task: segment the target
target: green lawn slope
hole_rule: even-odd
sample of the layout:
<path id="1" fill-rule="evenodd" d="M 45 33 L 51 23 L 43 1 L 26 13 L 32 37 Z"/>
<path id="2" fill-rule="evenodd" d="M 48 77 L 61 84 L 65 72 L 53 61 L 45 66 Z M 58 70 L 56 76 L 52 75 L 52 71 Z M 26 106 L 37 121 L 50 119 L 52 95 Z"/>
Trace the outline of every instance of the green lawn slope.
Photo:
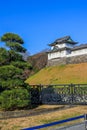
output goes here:
<path id="1" fill-rule="evenodd" d="M 37 73 L 34 75 L 33 75 L 26 80 L 26 82 L 30 84 L 30 85 L 35 84 L 45 84 L 43 85 L 48 84 L 60 84 L 75 83 L 79 84 L 83 83 L 87 83 L 87 63 L 81 63 L 79 64 L 75 64 L 63 65 L 55 66 L 47 67 L 41 70 Z"/>

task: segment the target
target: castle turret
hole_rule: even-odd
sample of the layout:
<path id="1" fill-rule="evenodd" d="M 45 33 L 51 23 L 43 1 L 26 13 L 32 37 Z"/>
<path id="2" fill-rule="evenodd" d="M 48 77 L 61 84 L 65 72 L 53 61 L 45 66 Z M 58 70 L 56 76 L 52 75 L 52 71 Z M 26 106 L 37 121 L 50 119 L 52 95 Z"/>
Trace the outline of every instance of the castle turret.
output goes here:
<path id="1" fill-rule="evenodd" d="M 48 60 L 56 58 L 67 57 L 65 56 L 71 53 L 71 49 L 78 43 L 76 42 L 74 42 L 71 38 L 70 36 L 66 36 L 62 38 L 60 38 L 58 39 L 53 42 L 54 43 L 52 43 L 48 45 L 52 48 L 51 49 L 48 53 Z"/>

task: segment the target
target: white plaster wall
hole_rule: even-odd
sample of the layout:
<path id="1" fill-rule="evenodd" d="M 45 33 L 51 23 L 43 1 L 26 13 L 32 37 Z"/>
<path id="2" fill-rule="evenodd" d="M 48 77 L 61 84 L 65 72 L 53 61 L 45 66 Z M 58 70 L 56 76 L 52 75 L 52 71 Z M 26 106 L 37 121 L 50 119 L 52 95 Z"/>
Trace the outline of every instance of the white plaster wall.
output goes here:
<path id="1" fill-rule="evenodd" d="M 62 51 L 61 52 L 61 57 L 66 57 L 67 53 L 67 52 L 68 51 L 64 50 Z"/>
<path id="2" fill-rule="evenodd" d="M 48 60 L 61 57 L 66 57 L 67 53 L 67 52 L 68 51 L 64 50 L 60 52 L 56 52 L 48 53 Z"/>
<path id="3" fill-rule="evenodd" d="M 52 52 L 54 53 L 49 53 L 48 56 L 48 60 L 55 58 L 61 57 L 61 53 L 59 52 Z"/>
<path id="4" fill-rule="evenodd" d="M 71 52 L 71 54 L 68 53 L 68 51 L 64 50 L 60 52 L 56 52 L 48 53 L 48 60 L 61 57 L 69 57 L 76 56 L 80 55 L 87 54 L 87 48 L 83 48 L 85 49 L 76 50 Z"/>
<path id="5" fill-rule="evenodd" d="M 74 51 L 72 51 L 72 53 L 66 56 L 68 57 L 80 55 L 87 54 L 87 48 L 83 49 Z"/>
<path id="6" fill-rule="evenodd" d="M 73 48 L 75 46 L 73 45 L 68 43 L 64 43 L 62 44 L 58 44 L 54 45 L 59 47 L 57 48 L 65 48 L 63 47 Z M 52 45 L 51 50 L 53 50 L 54 46 L 53 47 Z"/>

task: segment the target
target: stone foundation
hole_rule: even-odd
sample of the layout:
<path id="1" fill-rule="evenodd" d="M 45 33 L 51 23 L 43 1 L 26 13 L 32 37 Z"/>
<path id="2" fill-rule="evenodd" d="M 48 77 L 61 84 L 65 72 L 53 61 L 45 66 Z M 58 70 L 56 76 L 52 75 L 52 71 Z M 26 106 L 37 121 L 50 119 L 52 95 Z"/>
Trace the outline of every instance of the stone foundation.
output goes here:
<path id="1" fill-rule="evenodd" d="M 66 57 L 53 59 L 49 60 L 48 61 L 47 66 L 54 66 L 64 64 L 72 64 L 83 63 L 87 62 L 87 55 L 80 55 L 78 56 Z"/>

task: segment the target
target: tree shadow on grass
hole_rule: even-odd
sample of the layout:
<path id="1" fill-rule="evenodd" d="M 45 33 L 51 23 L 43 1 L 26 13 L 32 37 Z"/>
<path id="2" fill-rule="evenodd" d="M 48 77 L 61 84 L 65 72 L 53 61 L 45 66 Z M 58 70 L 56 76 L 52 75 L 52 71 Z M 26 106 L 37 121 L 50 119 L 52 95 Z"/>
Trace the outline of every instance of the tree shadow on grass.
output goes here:
<path id="1" fill-rule="evenodd" d="M 61 100 L 61 95 L 59 95 L 55 88 L 52 88 L 54 87 L 50 85 L 46 88 L 43 88 L 41 92 L 41 98 L 42 104 L 46 104 L 55 105 L 60 103 L 62 99 Z"/>

